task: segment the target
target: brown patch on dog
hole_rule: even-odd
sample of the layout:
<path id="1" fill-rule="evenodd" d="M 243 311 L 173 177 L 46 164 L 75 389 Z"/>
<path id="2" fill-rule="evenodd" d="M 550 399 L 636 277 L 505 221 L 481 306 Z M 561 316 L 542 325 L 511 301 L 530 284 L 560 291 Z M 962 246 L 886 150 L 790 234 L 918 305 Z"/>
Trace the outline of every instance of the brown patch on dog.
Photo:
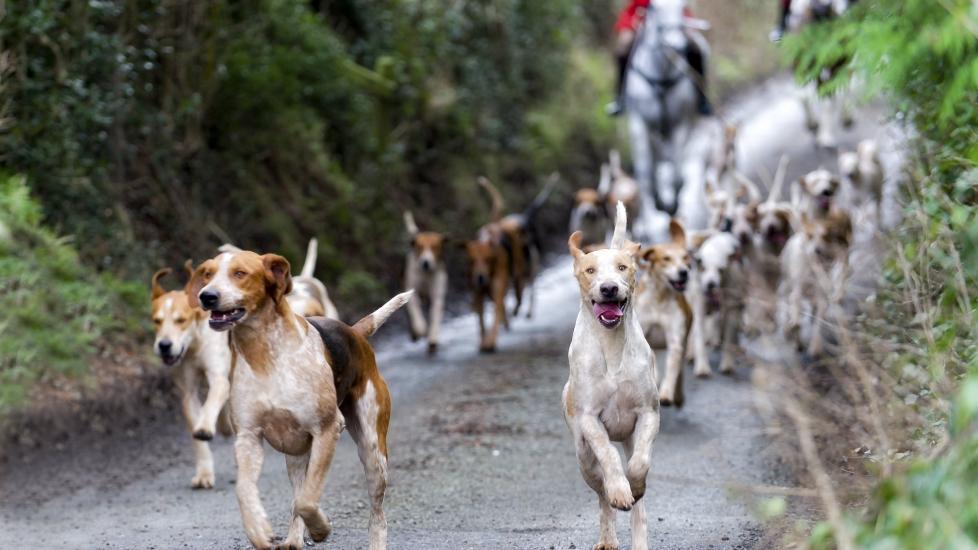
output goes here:
<path id="1" fill-rule="evenodd" d="M 568 417 L 574 417 L 573 400 L 573 396 L 572 392 L 570 388 L 568 390 L 565 401 L 565 412 Z"/>
<path id="2" fill-rule="evenodd" d="M 412 243 L 412 247 L 419 256 L 430 249 L 437 263 L 442 258 L 442 252 L 445 238 L 440 233 L 427 231 L 429 232 L 421 232 L 414 236 Z"/>
<path id="3" fill-rule="evenodd" d="M 187 284 L 185 290 L 188 299 L 192 307 L 201 308 L 198 297 L 200 292 L 213 278 L 217 271 L 218 265 L 215 259 L 210 259 L 201 263 L 196 269 Z"/>
<path id="4" fill-rule="evenodd" d="M 302 429 L 300 423 L 289 410 L 277 408 L 270 408 L 261 413 L 258 419 L 258 423 L 262 428 L 262 434 L 272 447 L 283 453 L 295 456 L 306 454 L 310 450 L 313 439 L 312 434 Z"/>

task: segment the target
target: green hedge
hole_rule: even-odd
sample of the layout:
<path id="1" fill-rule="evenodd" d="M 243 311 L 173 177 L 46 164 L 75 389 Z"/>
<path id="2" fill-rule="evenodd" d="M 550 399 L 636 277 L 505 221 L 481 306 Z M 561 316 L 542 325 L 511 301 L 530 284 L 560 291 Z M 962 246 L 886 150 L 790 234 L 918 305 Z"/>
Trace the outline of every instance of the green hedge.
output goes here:
<path id="1" fill-rule="evenodd" d="M 0 414 L 22 401 L 31 385 L 40 379 L 61 374 L 77 375 L 85 372 L 97 351 L 106 347 L 120 331 L 144 327 L 140 320 L 147 293 L 144 285 L 121 282 L 109 275 L 96 275 L 81 262 L 72 241 L 58 235 L 41 225 L 40 205 L 30 196 L 24 177 L 0 176 L 0 313 Z"/>
<path id="2" fill-rule="evenodd" d="M 911 444 L 913 452 L 890 477 L 881 478 L 868 506 L 848 518 L 857 546 L 877 549 L 976 548 L 978 539 L 978 493 L 974 489 L 978 476 L 978 330 L 978 240 L 978 145 L 978 6 L 967 0 L 861 0 L 846 16 L 835 22 L 811 27 L 785 43 L 785 49 L 801 80 L 810 80 L 826 67 L 843 67 L 823 89 L 827 94 L 846 86 L 853 74 L 869 98 L 882 93 L 894 108 L 894 114 L 910 122 L 918 135 L 913 147 L 902 197 L 906 204 L 905 221 L 893 234 L 894 251 L 879 294 L 880 309 L 886 317 L 878 337 L 891 340 L 898 353 L 882 358 L 905 401 L 887 406 L 905 410 L 913 431 L 897 435 Z M 826 524 L 814 529 L 811 542 L 814 548 L 835 547 L 835 535 Z"/>
<path id="3" fill-rule="evenodd" d="M 613 127 L 594 124 L 598 117 L 540 120 L 541 108 L 570 94 L 599 102 L 593 79 L 568 90 L 573 51 L 605 38 L 591 35 L 587 12 L 612 13 L 611 0 L 518 0 L 438 2 L 415 0 L 346 0 L 339 2 L 268 0 L 171 2 L 162 0 L 25 0 L 7 3 L 0 34 L 14 67 L 7 89 L 12 127 L 0 133 L 0 165 L 25 175 L 44 206 L 45 219 L 79 240 L 82 255 L 104 269 L 141 278 L 159 265 L 208 256 L 226 239 L 251 248 L 279 251 L 300 263 L 307 239 L 315 234 L 321 243 L 319 272 L 348 312 L 375 302 L 397 285 L 396 264 L 403 250 L 399 207 L 414 207 L 422 224 L 466 236 L 485 217 L 485 201 L 472 182 L 478 173 L 494 177 L 515 207 L 532 196 L 541 177 L 569 159 L 593 160 L 612 143 Z M 610 80 L 610 68 L 595 76 Z"/>

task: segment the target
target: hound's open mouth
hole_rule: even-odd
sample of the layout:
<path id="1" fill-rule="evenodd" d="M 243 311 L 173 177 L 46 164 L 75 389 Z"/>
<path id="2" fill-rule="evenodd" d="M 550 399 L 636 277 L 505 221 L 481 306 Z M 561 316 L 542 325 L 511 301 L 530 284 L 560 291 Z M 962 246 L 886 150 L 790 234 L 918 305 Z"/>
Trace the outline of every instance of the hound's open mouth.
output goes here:
<path id="1" fill-rule="evenodd" d="M 766 234 L 768 242 L 778 250 L 781 250 L 785 245 L 788 238 L 786 231 L 775 229 L 769 229 Z"/>
<path id="2" fill-rule="evenodd" d="M 679 292 L 683 292 L 686 290 L 688 281 L 686 280 L 671 280 L 670 278 L 669 282 L 673 289 Z"/>
<path id="3" fill-rule="evenodd" d="M 170 354 L 164 355 L 160 355 L 161 359 L 166 366 L 172 366 L 176 364 L 182 357 L 183 353 L 182 352 L 179 354 L 172 355 Z"/>
<path id="4" fill-rule="evenodd" d="M 592 305 L 594 313 L 599 322 L 606 328 L 614 328 L 620 324 L 624 314 L 624 309 L 627 304 L 627 300 L 602 302 L 592 301 Z"/>
<path id="5" fill-rule="evenodd" d="M 722 304 L 721 301 L 721 296 L 719 290 L 715 288 L 707 289 L 704 294 L 705 294 L 707 309 L 711 313 L 719 310 Z"/>
<path id="6" fill-rule="evenodd" d="M 817 199 L 817 204 L 820 210 L 826 213 L 831 207 L 831 196 L 819 195 Z"/>
<path id="7" fill-rule="evenodd" d="M 226 330 L 232 327 L 235 323 L 243 318 L 245 314 L 245 308 L 235 308 L 233 309 L 224 311 L 212 310 L 210 319 L 209 320 L 209 326 L 213 329 L 219 331 Z"/>

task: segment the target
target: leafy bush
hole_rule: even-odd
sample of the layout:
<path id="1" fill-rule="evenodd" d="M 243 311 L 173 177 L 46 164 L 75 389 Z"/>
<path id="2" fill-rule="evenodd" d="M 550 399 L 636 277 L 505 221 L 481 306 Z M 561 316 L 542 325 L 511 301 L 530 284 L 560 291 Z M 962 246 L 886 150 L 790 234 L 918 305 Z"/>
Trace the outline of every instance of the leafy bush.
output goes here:
<path id="1" fill-rule="evenodd" d="M 908 420 L 895 439 L 906 442 L 910 457 L 891 473 L 868 469 L 868 473 L 879 476 L 876 492 L 866 509 L 849 517 L 854 543 L 867 548 L 974 548 L 978 539 L 978 495 L 973 490 L 978 472 L 978 317 L 978 295 L 974 291 L 978 282 L 978 150 L 974 138 L 978 123 L 978 26 L 978 6 L 968 0 L 861 0 L 844 18 L 829 24 L 813 26 L 786 42 L 786 51 L 801 80 L 812 80 L 824 69 L 842 67 L 822 90 L 828 94 L 846 86 L 853 73 L 868 96 L 884 94 L 897 114 L 911 122 L 918 135 L 904 192 L 906 220 L 892 237 L 893 252 L 879 296 L 880 321 L 874 325 L 891 352 L 875 357 L 887 369 L 899 400 L 886 406 L 901 411 Z M 834 547 L 841 535 L 824 525 L 814 530 L 811 542 L 815 548 Z"/>
<path id="2" fill-rule="evenodd" d="M 226 239 L 251 248 L 279 251 L 299 262 L 309 236 L 320 237 L 320 276 L 337 291 L 343 311 L 358 310 L 397 284 L 398 275 L 389 268 L 402 254 L 400 206 L 412 206 L 423 224 L 467 235 L 483 218 L 486 202 L 472 183 L 476 174 L 490 174 L 516 206 L 534 194 L 533 181 L 557 167 L 556 159 L 571 158 L 580 140 L 607 149 L 614 134 L 589 128 L 561 135 L 561 142 L 536 140 L 539 123 L 530 115 L 565 90 L 573 47 L 588 46 L 584 7 L 612 12 L 610 2 L 504 0 L 497 2 L 348 1 L 332 2 L 269 0 L 172 2 L 161 0 L 28 0 L 8 4 L 0 29 L 15 70 L 5 93 L 10 99 L 12 126 L 0 135 L 0 164 L 25 175 L 44 205 L 45 219 L 80 239 L 82 255 L 115 272 L 142 277 L 159 265 L 208 256 Z"/>
<path id="3" fill-rule="evenodd" d="M 0 179 L 0 413 L 21 401 L 32 383 L 42 378 L 63 374 L 76 375 L 84 372 L 98 347 L 118 330 L 141 325 L 132 319 L 145 300 L 142 285 L 124 284 L 107 275 L 98 275 L 83 265 L 70 241 L 41 226 L 41 212 L 39 204 L 31 198 L 24 177 L 3 175 Z"/>

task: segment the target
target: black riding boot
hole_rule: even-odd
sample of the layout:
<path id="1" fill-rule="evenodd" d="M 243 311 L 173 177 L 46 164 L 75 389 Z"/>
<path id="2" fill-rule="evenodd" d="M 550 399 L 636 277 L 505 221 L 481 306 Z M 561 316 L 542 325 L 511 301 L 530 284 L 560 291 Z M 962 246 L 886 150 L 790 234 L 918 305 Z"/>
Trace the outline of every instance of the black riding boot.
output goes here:
<path id="1" fill-rule="evenodd" d="M 698 111 L 701 115 L 710 116 L 713 114 L 713 108 L 706 94 L 706 81 L 705 60 L 699 48 L 691 43 L 686 51 L 687 62 L 696 74 L 696 86 L 698 97 Z"/>
<path id="2" fill-rule="evenodd" d="M 610 116 L 618 116 L 624 112 L 624 98 L 625 80 L 628 67 L 629 55 L 622 55 L 616 56 L 617 68 L 616 93 L 614 101 L 605 108 Z"/>

